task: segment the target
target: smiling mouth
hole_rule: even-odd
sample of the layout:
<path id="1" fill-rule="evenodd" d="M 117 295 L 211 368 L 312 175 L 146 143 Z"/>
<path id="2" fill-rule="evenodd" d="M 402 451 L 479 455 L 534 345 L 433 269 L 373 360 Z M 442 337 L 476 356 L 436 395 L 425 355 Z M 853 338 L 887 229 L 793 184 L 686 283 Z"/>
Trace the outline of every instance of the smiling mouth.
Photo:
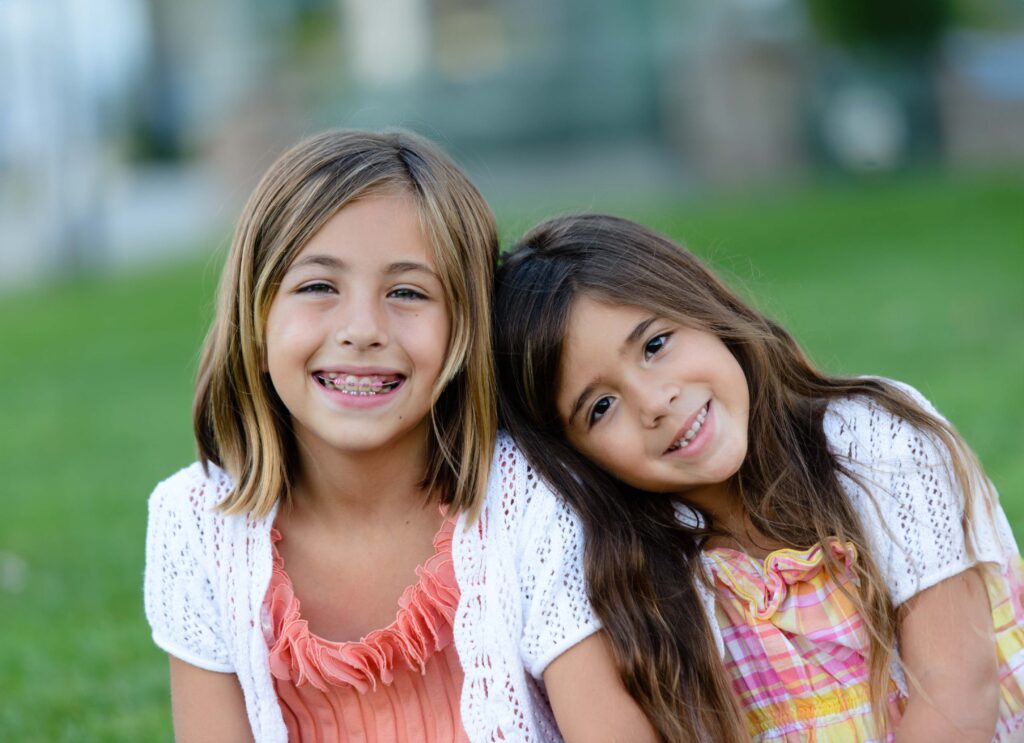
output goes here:
<path id="1" fill-rule="evenodd" d="M 698 413 L 695 419 L 691 425 L 682 436 L 672 443 L 665 452 L 667 454 L 682 448 L 686 448 L 693 439 L 698 434 L 702 427 L 709 411 L 710 400 Z"/>
<path id="2" fill-rule="evenodd" d="M 361 376 L 332 372 L 317 372 L 313 375 L 319 384 L 327 389 L 337 391 L 354 396 L 372 396 L 388 394 L 401 385 L 405 378 L 401 375 L 373 375 Z"/>

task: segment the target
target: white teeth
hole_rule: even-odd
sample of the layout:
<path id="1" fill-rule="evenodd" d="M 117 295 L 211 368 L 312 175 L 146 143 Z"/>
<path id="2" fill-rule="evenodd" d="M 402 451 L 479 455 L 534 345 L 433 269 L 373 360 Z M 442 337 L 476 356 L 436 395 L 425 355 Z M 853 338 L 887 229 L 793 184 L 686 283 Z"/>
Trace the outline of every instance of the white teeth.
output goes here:
<path id="1" fill-rule="evenodd" d="M 698 414 L 695 420 L 691 426 L 682 437 L 675 442 L 669 447 L 669 451 L 673 451 L 680 448 L 686 448 L 702 427 L 708 412 L 708 407 L 707 403 Z"/>
<path id="2" fill-rule="evenodd" d="M 349 395 L 360 396 L 369 396 L 387 393 L 393 390 L 400 384 L 400 380 L 396 379 L 386 381 L 379 377 L 347 375 L 343 376 L 333 372 L 327 372 L 317 376 L 323 386 L 329 389 L 340 391 Z"/>

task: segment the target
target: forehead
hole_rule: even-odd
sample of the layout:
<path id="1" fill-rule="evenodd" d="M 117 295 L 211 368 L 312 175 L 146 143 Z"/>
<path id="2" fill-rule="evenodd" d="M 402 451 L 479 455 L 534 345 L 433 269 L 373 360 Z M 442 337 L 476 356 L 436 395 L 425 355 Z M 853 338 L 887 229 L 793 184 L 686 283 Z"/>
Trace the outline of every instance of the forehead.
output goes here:
<path id="1" fill-rule="evenodd" d="M 567 361 L 570 356 L 581 357 L 591 355 L 593 351 L 601 351 L 610 348 L 617 357 L 620 346 L 633 329 L 641 322 L 652 316 L 652 312 L 643 308 L 629 305 L 614 304 L 585 296 L 581 296 L 573 302 L 567 325 L 566 340 L 563 353 L 563 361 Z"/>
<path id="2" fill-rule="evenodd" d="M 621 359 L 622 344 L 638 325 L 652 316 L 652 312 L 643 308 L 627 305 L 616 305 L 583 296 L 574 301 L 569 316 L 561 361 L 558 401 L 561 409 L 567 397 L 575 397 L 586 383 L 596 377 L 606 376 Z"/>
<path id="3" fill-rule="evenodd" d="M 392 263 L 398 261 L 413 261 L 428 264 L 432 269 L 435 264 L 434 250 L 423 227 L 418 205 L 412 196 L 402 193 L 386 193 L 367 196 L 347 204 L 330 217 L 299 251 L 292 261 L 293 265 L 309 255 L 325 255 L 347 263 Z"/>

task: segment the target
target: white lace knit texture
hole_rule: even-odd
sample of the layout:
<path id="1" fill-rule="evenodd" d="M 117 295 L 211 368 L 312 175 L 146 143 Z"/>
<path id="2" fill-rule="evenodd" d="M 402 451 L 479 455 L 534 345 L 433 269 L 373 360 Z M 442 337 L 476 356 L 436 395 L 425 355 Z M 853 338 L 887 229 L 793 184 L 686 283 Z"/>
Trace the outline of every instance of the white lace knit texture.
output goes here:
<path id="1" fill-rule="evenodd" d="M 454 624 L 455 643 L 466 674 L 461 701 L 463 724 L 473 743 L 488 741 L 524 742 L 560 741 L 540 678 L 547 663 L 600 627 L 587 600 L 582 572 L 582 534 L 577 520 L 535 475 L 511 440 L 501 435 L 496 449 L 480 519 L 467 527 L 465 515 L 457 523 L 451 549 L 461 596 Z M 157 486 L 150 499 L 146 554 L 145 607 L 155 643 L 173 656 L 207 670 L 236 673 L 244 692 L 249 720 L 257 742 L 284 743 L 287 735 L 269 671 L 262 608 L 272 566 L 269 531 L 275 514 L 255 522 L 211 510 L 230 492 L 232 482 L 224 472 L 212 467 L 208 478 L 199 464 L 193 464 Z"/>
<path id="2" fill-rule="evenodd" d="M 578 519 L 540 480 L 508 437 L 501 435 L 494 454 L 485 502 L 479 520 L 467 525 L 465 515 L 458 520 L 451 549 L 461 596 L 454 624 L 455 642 L 465 675 L 461 704 L 463 725 L 473 743 L 561 741 L 540 678 L 550 661 L 600 627 L 587 599 L 583 568 L 583 539 Z M 275 514 L 257 522 L 223 515 L 211 510 L 232 488 L 228 476 L 213 467 L 208 478 L 196 463 L 157 486 L 151 497 L 146 559 L 145 603 L 155 642 L 169 653 L 204 669 L 236 673 L 244 690 L 249 718 L 257 741 L 285 741 L 287 736 L 269 673 L 261 610 L 271 571 L 270 527 Z M 842 483 L 865 528 L 868 543 L 896 604 L 978 562 L 1005 563 L 1018 549 L 1002 509 L 976 502 L 969 527 L 974 553 L 970 554 L 961 528 L 965 497 L 953 479 L 946 451 L 922 431 L 864 399 L 847 399 L 830 404 L 823 423 L 831 450 L 870 490 L 870 495 L 848 478 Z M 713 596 L 701 591 L 714 628 Z M 935 411 L 913 388 L 901 387 L 929 410 Z"/>
<path id="3" fill-rule="evenodd" d="M 1006 565 L 1008 558 L 1019 553 L 1005 515 L 998 504 L 988 504 L 980 490 L 982 476 L 978 475 L 978 492 L 972 493 L 972 521 L 967 525 L 974 554 L 969 553 L 963 525 L 965 496 L 954 477 L 948 451 L 932 437 L 874 403 L 863 399 L 845 399 L 829 405 L 823 424 L 833 454 L 870 489 L 870 495 L 848 478 L 841 478 L 843 486 L 861 520 L 869 548 L 887 584 L 894 603 L 898 605 L 920 592 L 981 562 Z M 912 387 L 891 381 L 934 416 L 940 416 L 931 404 Z"/>

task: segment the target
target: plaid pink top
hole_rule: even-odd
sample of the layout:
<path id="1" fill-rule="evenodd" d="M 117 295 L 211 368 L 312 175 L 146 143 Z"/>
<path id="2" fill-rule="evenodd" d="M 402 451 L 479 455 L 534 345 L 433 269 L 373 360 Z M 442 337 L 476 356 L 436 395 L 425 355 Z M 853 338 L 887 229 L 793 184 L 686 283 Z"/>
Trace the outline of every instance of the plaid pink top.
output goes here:
<path id="1" fill-rule="evenodd" d="M 755 741 L 855 743 L 880 740 L 871 719 L 867 667 L 868 634 L 861 618 L 841 588 L 855 591 L 850 568 L 857 557 L 855 546 L 832 540 L 827 546 L 845 569 L 833 576 L 823 562 L 824 554 L 820 545 L 807 550 L 783 549 L 771 553 L 762 561 L 730 548 L 713 548 L 704 552 L 704 562 L 714 581 L 716 596 L 716 617 L 725 647 L 724 661 Z M 1002 691 L 996 741 L 1005 741 L 1024 724 L 1024 607 L 1021 602 L 1024 573 L 1019 556 L 1014 563 L 1001 571 L 986 575 L 997 645 Z M 893 729 L 897 726 L 907 700 L 894 679 L 890 684 L 889 714 Z"/>

